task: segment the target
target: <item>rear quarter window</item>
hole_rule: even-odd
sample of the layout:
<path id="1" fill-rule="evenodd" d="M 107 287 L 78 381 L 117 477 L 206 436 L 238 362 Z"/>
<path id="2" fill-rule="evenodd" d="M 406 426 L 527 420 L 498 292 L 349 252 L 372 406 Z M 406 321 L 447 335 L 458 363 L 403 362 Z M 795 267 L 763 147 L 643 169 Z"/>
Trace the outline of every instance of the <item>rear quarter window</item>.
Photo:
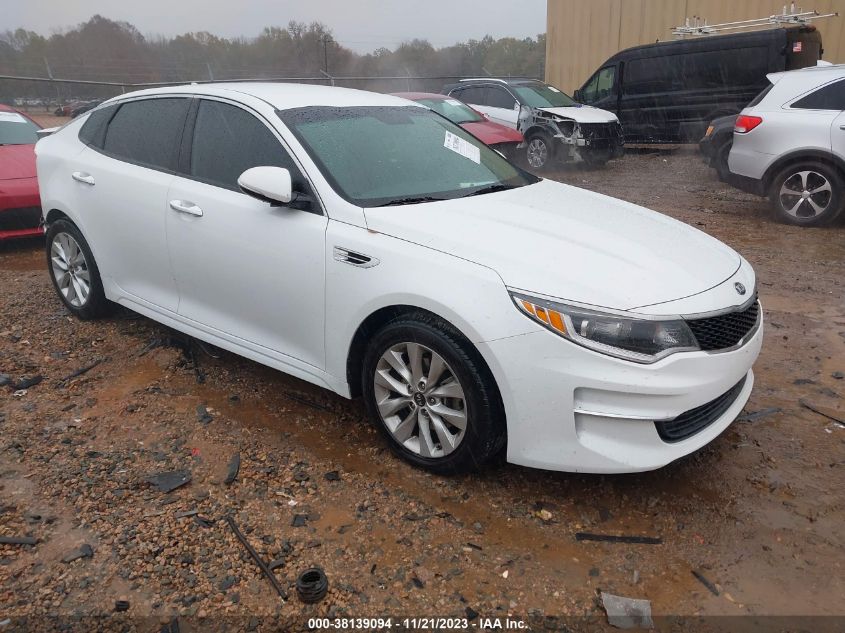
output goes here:
<path id="1" fill-rule="evenodd" d="M 103 151 L 116 158 L 144 166 L 167 171 L 175 171 L 183 128 L 190 103 L 189 98 L 156 98 L 129 102 L 122 104 L 109 123 L 105 135 Z"/>
<path id="2" fill-rule="evenodd" d="M 840 111 L 845 110 L 845 78 L 826 85 L 807 95 L 794 102 L 790 108 L 797 109 L 828 110 Z"/>

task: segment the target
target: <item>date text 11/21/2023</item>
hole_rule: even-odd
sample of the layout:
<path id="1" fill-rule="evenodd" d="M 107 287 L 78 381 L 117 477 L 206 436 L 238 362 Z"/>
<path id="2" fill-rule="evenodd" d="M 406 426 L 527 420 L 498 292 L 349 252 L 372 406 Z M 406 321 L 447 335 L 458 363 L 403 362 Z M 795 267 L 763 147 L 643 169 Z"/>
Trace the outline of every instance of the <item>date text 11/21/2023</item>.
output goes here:
<path id="1" fill-rule="evenodd" d="M 309 618 L 307 625 L 309 630 L 357 630 L 378 631 L 395 629 L 399 630 L 420 631 L 437 630 L 460 631 L 487 630 L 527 630 L 527 622 L 517 618 L 501 618 L 477 617 L 471 620 L 467 617 L 408 617 L 404 618 L 378 617 L 370 618 L 362 617 L 360 618 Z"/>

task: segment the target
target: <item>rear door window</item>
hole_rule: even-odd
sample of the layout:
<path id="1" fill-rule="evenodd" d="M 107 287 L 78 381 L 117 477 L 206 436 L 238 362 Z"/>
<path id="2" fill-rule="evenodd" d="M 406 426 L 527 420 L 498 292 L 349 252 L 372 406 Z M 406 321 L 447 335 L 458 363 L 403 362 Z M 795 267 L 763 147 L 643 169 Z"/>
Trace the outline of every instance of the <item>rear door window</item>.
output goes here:
<path id="1" fill-rule="evenodd" d="M 255 116 L 239 107 L 221 102 L 203 99 L 199 103 L 190 156 L 190 178 L 235 191 L 241 191 L 236 181 L 245 170 L 258 166 L 272 166 L 285 168 L 290 171 L 294 190 L 306 192 L 310 191 L 294 161 L 268 127 Z"/>
<path id="2" fill-rule="evenodd" d="M 845 110 L 845 80 L 840 80 L 822 87 L 817 90 L 793 103 L 791 107 L 795 109 L 829 110 L 840 111 Z"/>
<path id="3" fill-rule="evenodd" d="M 81 141 L 87 145 L 96 147 L 102 149 L 104 141 L 106 128 L 109 121 L 119 106 L 117 104 L 94 110 L 88 117 L 79 132 L 78 137 Z"/>
<path id="4" fill-rule="evenodd" d="M 183 127 L 191 100 L 187 98 L 156 98 L 129 102 L 123 104 L 111 120 L 106 131 L 103 149 L 109 155 L 135 164 L 166 171 L 175 171 Z"/>

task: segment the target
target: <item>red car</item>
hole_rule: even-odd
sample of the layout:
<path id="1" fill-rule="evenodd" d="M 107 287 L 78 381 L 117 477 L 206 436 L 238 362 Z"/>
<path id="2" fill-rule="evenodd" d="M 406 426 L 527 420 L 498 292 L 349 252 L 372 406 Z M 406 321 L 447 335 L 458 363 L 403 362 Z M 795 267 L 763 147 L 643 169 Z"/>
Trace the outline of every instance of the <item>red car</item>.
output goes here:
<path id="1" fill-rule="evenodd" d="M 0 104 L 0 240 L 11 238 L 37 236 L 42 234 L 41 220 L 42 212 L 36 174 L 36 166 L 34 148 L 37 138 L 36 131 L 41 127 L 27 116 L 7 106 Z"/>
<path id="2" fill-rule="evenodd" d="M 442 94 L 418 92 L 404 92 L 393 95 L 417 102 L 440 114 L 469 132 L 486 144 L 512 160 L 516 159 L 520 154 L 517 150 L 524 142 L 523 135 L 518 131 L 506 126 L 488 120 L 485 116 L 459 100 Z"/>

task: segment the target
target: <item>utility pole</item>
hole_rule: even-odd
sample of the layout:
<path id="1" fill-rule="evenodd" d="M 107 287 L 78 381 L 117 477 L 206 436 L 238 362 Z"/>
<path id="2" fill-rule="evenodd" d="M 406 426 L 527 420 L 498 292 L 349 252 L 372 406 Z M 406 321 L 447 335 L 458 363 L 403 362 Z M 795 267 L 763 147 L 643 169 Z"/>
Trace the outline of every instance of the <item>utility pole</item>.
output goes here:
<path id="1" fill-rule="evenodd" d="M 324 34 L 322 40 L 324 48 L 324 71 L 327 76 L 329 76 L 328 57 L 328 45 L 331 40 L 329 34 Z"/>

